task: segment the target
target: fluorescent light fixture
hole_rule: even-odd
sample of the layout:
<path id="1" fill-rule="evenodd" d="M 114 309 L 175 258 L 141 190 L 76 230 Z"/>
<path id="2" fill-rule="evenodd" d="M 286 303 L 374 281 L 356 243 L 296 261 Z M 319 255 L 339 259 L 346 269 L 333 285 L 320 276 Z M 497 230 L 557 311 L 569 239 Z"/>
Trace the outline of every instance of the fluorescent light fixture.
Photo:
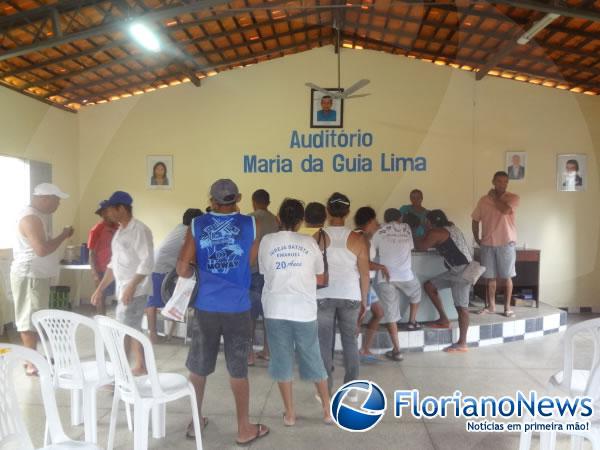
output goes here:
<path id="1" fill-rule="evenodd" d="M 134 40 L 138 42 L 144 48 L 153 52 L 157 52 L 161 50 L 160 42 L 156 34 L 148 27 L 144 24 L 140 23 L 133 23 L 129 28 L 130 33 Z"/>
<path id="2" fill-rule="evenodd" d="M 561 15 L 553 13 L 548 13 L 542 18 L 538 21 L 533 24 L 531 28 L 524 33 L 516 42 L 520 45 L 524 45 L 528 43 L 534 36 L 549 25 L 556 19 Z"/>

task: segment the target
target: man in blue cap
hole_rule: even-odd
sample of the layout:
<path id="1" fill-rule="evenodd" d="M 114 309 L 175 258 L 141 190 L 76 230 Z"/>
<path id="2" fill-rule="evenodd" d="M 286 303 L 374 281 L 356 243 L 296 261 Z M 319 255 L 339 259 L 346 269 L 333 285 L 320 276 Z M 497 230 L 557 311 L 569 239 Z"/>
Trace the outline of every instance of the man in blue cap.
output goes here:
<path id="1" fill-rule="evenodd" d="M 196 298 L 192 299 L 195 310 L 192 340 L 186 364 L 190 372 L 190 379 L 195 389 L 202 429 L 208 421 L 201 414 L 202 404 L 207 376 L 214 372 L 221 340 L 223 336 L 225 360 L 230 377 L 230 385 L 235 398 L 238 431 L 236 443 L 245 446 L 269 433 L 269 428 L 261 424 L 252 424 L 249 420 L 249 389 L 247 360 L 251 345 L 251 324 L 249 291 L 251 279 L 251 263 L 256 260 L 258 249 L 257 228 L 253 217 L 240 214 L 236 208 L 241 196 L 235 183 L 229 179 L 219 179 L 210 188 L 211 212 L 194 219 L 186 236 L 177 264 L 177 271 L 180 277 L 191 277 L 193 273 L 190 263 L 197 264 L 199 275 L 199 286 Z M 191 439 L 195 437 L 191 423 L 185 435 Z"/>
<path id="2" fill-rule="evenodd" d="M 111 220 L 108 214 L 107 207 L 107 200 L 103 200 L 95 212 L 102 220 L 95 224 L 88 234 L 88 246 L 90 253 L 89 259 L 92 272 L 96 287 L 100 284 L 111 258 L 111 245 L 113 237 L 118 227 L 118 225 Z M 96 310 L 98 314 L 105 315 L 105 300 L 104 296 L 114 294 L 114 282 L 103 292 L 103 297 L 96 306 Z"/>
<path id="3" fill-rule="evenodd" d="M 111 246 L 112 254 L 111 259 L 103 278 L 92 297 L 92 304 L 96 306 L 103 300 L 103 292 L 110 284 L 114 280 L 116 284 L 116 293 L 118 304 L 116 311 L 116 319 L 128 326 L 140 330 L 147 298 L 152 292 L 151 275 L 154 264 L 153 238 L 150 229 L 144 224 L 133 217 L 132 210 L 133 199 L 128 193 L 116 190 L 106 202 L 107 214 L 112 221 L 119 224 L 119 228 L 113 238 Z M 135 362 L 132 371 L 133 375 L 141 375 L 146 373 L 143 350 L 142 345 L 137 341 L 131 340 L 130 346 Z"/>

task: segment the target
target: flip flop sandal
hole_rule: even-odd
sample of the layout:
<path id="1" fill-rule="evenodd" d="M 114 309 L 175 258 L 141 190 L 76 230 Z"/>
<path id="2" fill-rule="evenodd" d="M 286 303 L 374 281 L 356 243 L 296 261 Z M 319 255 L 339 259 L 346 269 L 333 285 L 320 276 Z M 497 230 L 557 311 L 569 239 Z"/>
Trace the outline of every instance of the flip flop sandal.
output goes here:
<path id="1" fill-rule="evenodd" d="M 468 352 L 468 348 L 459 346 L 452 345 L 442 350 L 445 352 L 448 353 L 463 353 Z"/>
<path id="2" fill-rule="evenodd" d="M 195 440 L 196 439 L 194 426 L 192 421 L 188 426 L 187 430 L 186 431 L 186 438 L 191 440 Z M 207 417 L 202 417 L 200 423 L 201 432 L 203 432 L 208 424 L 209 421 Z"/>
<path id="3" fill-rule="evenodd" d="M 420 330 L 422 329 L 422 327 L 419 323 L 415 321 L 416 322 L 408 322 L 407 328 L 411 331 Z"/>
<path id="4" fill-rule="evenodd" d="M 495 311 L 491 311 L 487 308 L 484 308 L 480 310 L 475 314 L 480 315 L 491 314 L 495 314 Z"/>
<path id="5" fill-rule="evenodd" d="M 440 329 L 450 329 L 452 325 L 448 324 L 446 325 L 437 323 L 433 323 L 431 324 L 426 324 L 425 326 L 429 328 Z"/>
<path id="6" fill-rule="evenodd" d="M 258 352 L 255 356 L 256 356 L 256 358 L 266 361 L 268 361 L 270 360 L 270 356 L 267 356 L 262 353 Z"/>
<path id="7" fill-rule="evenodd" d="M 385 352 L 386 359 L 387 358 L 391 360 L 396 361 L 398 362 L 403 360 L 404 359 L 401 352 L 399 351 L 396 352 L 392 350 Z"/>
<path id="8" fill-rule="evenodd" d="M 508 310 L 510 311 L 505 311 L 503 314 L 504 316 L 508 318 L 515 317 L 515 312 L 512 310 Z"/>
<path id="9" fill-rule="evenodd" d="M 269 434 L 270 430 L 270 429 L 259 423 L 260 424 L 256 424 L 257 426 L 257 431 L 256 436 L 247 441 L 241 442 L 236 440 L 237 445 L 242 447 L 246 447 L 250 445 L 257 440 Z M 261 431 L 265 432 L 261 434 Z"/>
<path id="10" fill-rule="evenodd" d="M 368 354 L 361 354 L 360 357 L 360 361 L 364 363 L 376 363 L 382 361 L 376 355 Z"/>
<path id="11" fill-rule="evenodd" d="M 284 426 L 289 427 L 295 426 L 295 420 L 293 421 L 287 420 L 285 416 L 285 412 L 282 413 Z"/>

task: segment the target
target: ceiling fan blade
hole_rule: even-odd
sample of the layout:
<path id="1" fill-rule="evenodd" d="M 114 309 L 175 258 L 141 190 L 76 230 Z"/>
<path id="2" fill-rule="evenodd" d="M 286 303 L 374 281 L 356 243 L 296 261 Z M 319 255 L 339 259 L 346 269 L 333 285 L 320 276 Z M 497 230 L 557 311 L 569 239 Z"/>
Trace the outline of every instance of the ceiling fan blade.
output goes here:
<path id="1" fill-rule="evenodd" d="M 326 94 L 331 95 L 331 92 L 313 83 L 309 82 L 305 83 L 305 86 L 309 87 L 318 91 Z"/>
<path id="2" fill-rule="evenodd" d="M 366 79 L 361 79 L 351 86 L 344 91 L 344 97 L 347 97 L 346 98 L 363 87 L 370 83 L 370 80 Z"/>
<path id="3" fill-rule="evenodd" d="M 370 93 L 367 93 L 363 94 L 359 94 L 347 96 L 343 96 L 342 98 L 345 99 L 357 98 L 369 96 L 371 95 Z"/>

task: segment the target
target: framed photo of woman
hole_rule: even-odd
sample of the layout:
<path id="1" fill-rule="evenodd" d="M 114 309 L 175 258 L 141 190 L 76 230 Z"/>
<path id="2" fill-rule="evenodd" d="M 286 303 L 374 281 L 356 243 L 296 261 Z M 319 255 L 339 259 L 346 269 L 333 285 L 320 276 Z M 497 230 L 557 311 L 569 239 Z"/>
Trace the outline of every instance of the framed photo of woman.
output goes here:
<path id="1" fill-rule="evenodd" d="M 172 155 L 150 155 L 146 157 L 147 175 L 146 174 L 148 188 L 161 190 L 162 189 L 172 189 L 173 183 L 173 159 Z"/>
<path id="2" fill-rule="evenodd" d="M 587 154 L 561 154 L 557 156 L 557 172 L 556 176 L 557 180 L 557 190 L 563 192 L 581 192 L 586 190 L 587 182 Z"/>

